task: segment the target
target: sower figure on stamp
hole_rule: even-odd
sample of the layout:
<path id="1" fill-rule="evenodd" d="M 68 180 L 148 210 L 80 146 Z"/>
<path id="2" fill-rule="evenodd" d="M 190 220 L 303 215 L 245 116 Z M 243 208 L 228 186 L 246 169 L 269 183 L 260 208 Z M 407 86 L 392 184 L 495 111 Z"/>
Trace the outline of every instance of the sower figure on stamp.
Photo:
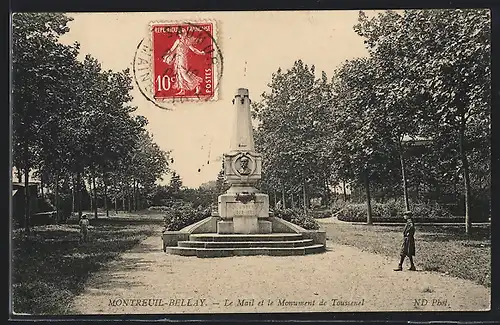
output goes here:
<path id="1" fill-rule="evenodd" d="M 88 220 L 86 215 L 84 214 L 79 222 L 80 230 L 80 241 L 83 242 L 87 242 L 88 236 L 89 220 Z"/>
<path id="2" fill-rule="evenodd" d="M 405 258 L 408 257 L 410 262 L 410 266 L 409 270 L 414 271 L 416 270 L 413 259 L 415 255 L 415 242 L 414 238 L 415 228 L 414 223 L 412 219 L 412 214 L 410 211 L 406 211 L 403 215 L 406 220 L 406 224 L 404 229 L 403 234 L 404 239 L 401 248 L 401 252 L 400 254 L 401 258 L 398 267 L 393 270 L 396 271 L 402 271 L 402 268 Z"/>
<path id="3" fill-rule="evenodd" d="M 186 90 L 194 90 L 197 95 L 200 91 L 200 87 L 199 87 L 203 80 L 202 78 L 189 69 L 188 58 L 188 52 L 191 51 L 196 54 L 201 55 L 205 54 L 205 52 L 199 50 L 194 47 L 196 40 L 195 38 L 187 35 L 187 29 L 180 27 L 179 30 L 179 39 L 176 40 L 172 46 L 163 57 L 163 61 L 168 64 L 173 64 L 173 68 L 175 75 L 175 80 L 173 85 L 174 89 L 179 89 L 179 92 L 175 95 L 184 95 Z"/>

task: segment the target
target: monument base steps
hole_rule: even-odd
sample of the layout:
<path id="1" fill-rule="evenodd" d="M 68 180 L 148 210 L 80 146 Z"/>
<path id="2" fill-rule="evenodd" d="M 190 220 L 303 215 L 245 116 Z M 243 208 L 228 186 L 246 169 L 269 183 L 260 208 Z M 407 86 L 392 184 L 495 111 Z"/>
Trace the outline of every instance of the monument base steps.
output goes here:
<path id="1" fill-rule="evenodd" d="M 165 251 L 171 254 L 186 256 L 195 256 L 203 258 L 216 257 L 245 256 L 255 255 L 286 256 L 303 255 L 325 252 L 325 245 L 321 244 L 315 244 L 313 239 L 304 238 L 303 234 L 297 233 L 248 234 L 230 234 L 205 233 L 201 234 L 191 234 L 188 240 L 180 240 L 175 247 L 164 247 Z"/>
<path id="2" fill-rule="evenodd" d="M 268 221 L 259 220 L 256 218 L 236 217 L 231 220 L 222 220 L 217 223 L 217 233 L 222 234 L 250 234 L 254 233 L 259 234 L 267 234 L 272 233 L 272 223 Z"/>

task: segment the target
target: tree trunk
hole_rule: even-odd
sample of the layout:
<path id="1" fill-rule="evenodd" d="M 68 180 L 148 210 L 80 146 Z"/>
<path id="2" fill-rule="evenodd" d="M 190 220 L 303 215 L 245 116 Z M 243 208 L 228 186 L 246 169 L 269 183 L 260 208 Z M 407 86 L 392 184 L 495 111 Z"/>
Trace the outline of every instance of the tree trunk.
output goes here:
<path id="1" fill-rule="evenodd" d="M 129 190 L 130 190 L 129 199 L 129 210 L 131 213 L 134 209 L 135 193 L 134 194 L 135 189 L 134 182 L 136 181 L 133 181 L 131 186 Z"/>
<path id="2" fill-rule="evenodd" d="M 407 185 L 406 172 L 404 157 L 404 149 L 402 143 L 402 139 L 400 138 L 398 139 L 399 147 L 399 152 L 401 169 L 402 177 L 403 193 L 406 211 L 410 211 L 410 208 L 408 194 L 408 189 Z"/>
<path id="3" fill-rule="evenodd" d="M 454 190 L 454 194 L 453 192 L 455 200 L 457 200 L 460 195 L 459 196 L 459 192 L 457 187 L 457 183 L 455 180 L 453 183 Z"/>
<path id="4" fill-rule="evenodd" d="M 328 178 L 325 178 L 325 199 L 324 206 L 328 208 L 330 207 L 331 203 L 330 190 L 329 185 Z"/>
<path id="5" fill-rule="evenodd" d="M 93 195 L 92 180 L 92 176 L 90 176 L 88 180 L 89 188 L 89 193 L 90 207 L 90 211 L 93 211 L 94 209 L 94 200 Z M 86 185 L 85 186 L 86 188 Z"/>
<path id="6" fill-rule="evenodd" d="M 342 181 L 343 187 L 343 192 L 344 198 L 344 202 L 347 202 L 347 195 L 346 188 L 346 184 L 345 180 Z"/>
<path id="7" fill-rule="evenodd" d="M 465 120 L 463 117 L 461 125 L 459 132 L 459 138 L 460 152 L 462 164 L 464 181 L 464 187 L 465 193 L 464 191 L 465 214 L 465 231 L 467 235 L 470 235 L 472 230 L 472 224 L 470 218 L 470 204 L 471 190 L 470 177 L 469 164 L 465 147 Z"/>
<path id="8" fill-rule="evenodd" d="M 304 205 L 303 210 L 304 208 L 304 214 L 307 215 L 307 210 L 309 205 L 307 199 L 308 199 L 307 196 L 306 183 L 304 179 L 303 181 L 303 199 Z"/>
<path id="9" fill-rule="evenodd" d="M 107 196 L 107 185 L 105 181 L 103 182 L 104 188 L 104 208 L 106 213 L 106 217 L 109 217 L 108 199 Z"/>
<path id="10" fill-rule="evenodd" d="M 137 211 L 137 197 L 136 184 L 136 180 L 133 180 L 132 187 L 132 211 Z"/>
<path id="11" fill-rule="evenodd" d="M 291 207 L 294 208 L 295 208 L 294 195 L 293 191 L 291 194 Z"/>
<path id="12" fill-rule="evenodd" d="M 116 180 L 113 180 L 113 194 L 114 206 L 115 214 L 118 214 L 118 197 L 117 184 Z"/>
<path id="13" fill-rule="evenodd" d="M 94 218 L 97 219 L 98 219 L 98 213 L 97 198 L 96 179 L 96 175 L 95 170 L 92 170 L 92 176 L 91 174 L 92 180 L 93 193 L 94 209 Z"/>
<path id="14" fill-rule="evenodd" d="M 71 211 L 72 213 L 76 212 L 76 193 L 75 189 L 76 187 L 74 173 L 72 176 L 71 174 L 72 190 L 72 206 Z"/>
<path id="15" fill-rule="evenodd" d="M 134 211 L 138 211 L 139 209 L 139 200 L 138 185 L 136 180 L 134 183 Z"/>
<path id="16" fill-rule="evenodd" d="M 276 208 L 277 202 L 277 197 L 276 192 L 273 188 L 274 203 L 274 207 Z"/>
<path id="17" fill-rule="evenodd" d="M 132 211 L 131 202 L 131 192 L 129 184 L 127 186 L 127 211 L 130 212 Z"/>
<path id="18" fill-rule="evenodd" d="M 140 206 L 141 202 L 141 198 L 139 190 L 138 184 L 136 184 L 136 189 L 135 194 L 136 198 L 135 203 L 136 201 L 135 205 L 136 211 L 140 211 L 141 207 Z"/>
<path id="19" fill-rule="evenodd" d="M 141 202 L 141 198 L 139 189 L 138 184 L 137 182 L 136 184 L 136 211 L 139 211 L 141 208 L 140 204 Z"/>
<path id="20" fill-rule="evenodd" d="M 282 188 L 282 208 L 284 209 L 286 208 L 285 197 L 285 189 L 283 185 Z"/>
<path id="21" fill-rule="evenodd" d="M 367 224 L 372 224 L 372 211 L 371 204 L 370 187 L 369 172 L 367 171 L 365 171 L 365 186 L 367 205 Z"/>
<path id="22" fill-rule="evenodd" d="M 125 212 L 126 210 L 126 192 L 124 186 L 122 189 L 122 208 L 121 210 Z"/>
<path id="23" fill-rule="evenodd" d="M 43 176 L 41 174 L 40 179 L 40 195 L 43 200 L 44 198 L 44 192 L 43 188 L 44 188 Z"/>
<path id="24" fill-rule="evenodd" d="M 22 177 L 22 175 L 21 168 L 16 167 L 16 172 L 18 180 L 18 183 L 22 183 L 23 182 Z"/>
<path id="25" fill-rule="evenodd" d="M 76 192 L 77 202 L 76 202 L 78 213 L 78 219 L 80 220 L 83 214 L 82 211 L 82 199 L 81 182 L 82 180 L 81 173 L 79 170 L 77 173 L 76 188 Z"/>
<path id="26" fill-rule="evenodd" d="M 60 216 L 59 209 L 59 193 L 58 189 L 59 185 L 59 174 L 56 174 L 55 177 L 55 188 L 54 193 L 55 199 L 56 217 L 56 223 L 59 223 L 60 221 L 59 214 Z"/>
<path id="27" fill-rule="evenodd" d="M 24 190 L 25 200 L 25 233 L 26 235 L 30 235 L 30 213 L 31 215 L 30 206 L 30 201 L 29 180 L 29 171 L 28 162 L 26 158 L 24 169 L 24 186 L 25 192 Z"/>

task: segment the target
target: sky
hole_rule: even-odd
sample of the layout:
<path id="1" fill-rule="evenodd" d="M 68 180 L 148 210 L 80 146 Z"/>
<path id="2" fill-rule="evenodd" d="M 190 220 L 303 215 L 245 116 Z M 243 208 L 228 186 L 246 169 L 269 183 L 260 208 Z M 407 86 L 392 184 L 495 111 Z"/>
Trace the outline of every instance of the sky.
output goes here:
<path id="1" fill-rule="evenodd" d="M 78 41 L 81 47 L 81 57 L 90 54 L 100 62 L 103 69 L 121 70 L 131 68 L 137 46 L 141 40 L 147 36 L 147 27 L 151 21 L 201 21 L 209 19 L 217 23 L 216 41 L 224 59 L 223 73 L 219 82 L 218 99 L 214 101 L 188 102 L 170 104 L 171 110 L 164 110 L 147 101 L 134 84 L 132 104 L 138 107 L 136 114 L 145 116 L 149 122 L 147 128 L 160 148 L 170 152 L 175 161 L 169 167 L 180 175 L 185 186 L 194 187 L 215 179 L 221 167 L 220 158 L 229 147 L 233 121 L 232 100 L 237 88 L 248 88 L 252 101 L 259 101 L 263 92 L 267 91 L 271 76 L 278 68 L 287 69 L 293 66 L 294 61 L 300 59 L 306 64 L 315 65 L 318 78 L 324 70 L 330 79 L 334 69 L 347 60 L 368 55 L 362 39 L 352 28 L 357 23 L 358 11 L 302 11 L 262 12 L 231 12 L 119 13 L 67 13 L 75 19 L 69 23 L 70 32 L 62 36 L 61 42 L 68 44 Z M 168 175 L 162 183 L 168 183 Z"/>

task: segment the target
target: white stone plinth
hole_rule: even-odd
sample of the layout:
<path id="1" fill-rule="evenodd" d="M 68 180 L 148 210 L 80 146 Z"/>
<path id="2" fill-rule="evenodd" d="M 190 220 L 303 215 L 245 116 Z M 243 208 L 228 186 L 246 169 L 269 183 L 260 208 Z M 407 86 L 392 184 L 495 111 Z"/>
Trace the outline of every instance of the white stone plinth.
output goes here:
<path id="1" fill-rule="evenodd" d="M 234 232 L 233 222 L 231 221 L 219 221 L 217 224 L 217 233 L 222 234 L 233 234 Z"/>
<path id="2" fill-rule="evenodd" d="M 255 234 L 259 233 L 259 227 L 258 218 L 255 216 L 240 216 L 236 215 L 238 216 L 233 216 L 233 225 L 234 233 L 239 234 Z"/>
<path id="3" fill-rule="evenodd" d="M 259 220 L 258 222 L 259 226 L 259 233 L 267 234 L 272 233 L 272 222 L 268 221 Z"/>
<path id="4" fill-rule="evenodd" d="M 259 193 L 252 193 L 251 197 L 248 201 L 241 198 L 250 195 L 247 193 L 226 193 L 218 197 L 218 205 L 219 215 L 222 219 L 218 224 L 218 233 L 238 233 L 243 234 L 262 233 L 266 233 L 270 232 L 267 226 L 262 226 L 262 221 L 266 221 L 269 216 L 269 200 L 268 195 Z"/>
<path id="5" fill-rule="evenodd" d="M 244 203 L 237 200 L 238 193 L 226 193 L 218 197 L 218 206 L 219 216 L 223 219 L 231 219 L 235 216 L 254 216 L 260 218 L 267 218 L 269 215 L 269 200 L 268 195 L 259 193 L 254 193 L 255 199 L 251 201 Z"/>

